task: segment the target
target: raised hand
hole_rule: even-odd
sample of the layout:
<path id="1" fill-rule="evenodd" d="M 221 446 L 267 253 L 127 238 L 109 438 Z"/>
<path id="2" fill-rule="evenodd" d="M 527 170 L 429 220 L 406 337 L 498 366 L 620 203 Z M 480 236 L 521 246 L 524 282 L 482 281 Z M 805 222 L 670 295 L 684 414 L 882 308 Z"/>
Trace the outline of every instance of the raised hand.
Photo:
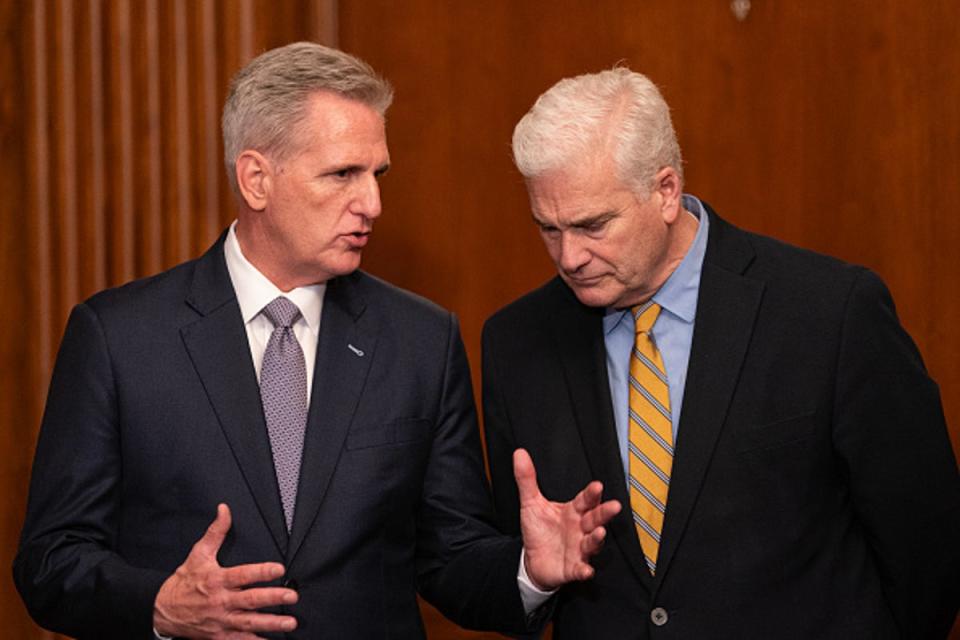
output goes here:
<path id="1" fill-rule="evenodd" d="M 519 492 L 521 533 L 523 538 L 527 576 L 542 590 L 552 590 L 568 582 L 589 579 L 595 572 L 588 560 L 601 549 L 606 533 L 605 524 L 621 510 L 621 504 L 614 500 L 601 503 L 602 485 L 599 481 L 591 482 L 568 503 L 549 502 L 540 492 L 533 463 L 527 451 L 518 448 L 513 455 L 514 473 Z"/>
<path id="2" fill-rule="evenodd" d="M 286 632 L 294 630 L 297 624 L 295 617 L 258 612 L 265 607 L 297 603 L 298 593 L 290 589 L 279 587 L 245 588 L 250 584 L 269 581 L 281 577 L 285 570 L 281 564 L 268 562 L 224 568 L 218 564 L 217 554 L 231 526 L 231 514 L 227 505 L 219 504 L 217 510 L 217 516 L 193 548 L 183 564 L 161 586 L 155 602 L 153 622 L 155 630 L 162 635 L 188 638 L 246 640 L 258 639 L 257 632 Z"/>

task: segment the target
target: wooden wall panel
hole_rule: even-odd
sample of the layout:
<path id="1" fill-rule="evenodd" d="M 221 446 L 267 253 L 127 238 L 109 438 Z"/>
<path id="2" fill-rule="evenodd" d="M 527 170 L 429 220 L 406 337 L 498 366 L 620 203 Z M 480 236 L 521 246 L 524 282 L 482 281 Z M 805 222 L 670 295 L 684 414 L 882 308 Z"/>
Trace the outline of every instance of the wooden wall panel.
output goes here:
<path id="1" fill-rule="evenodd" d="M 365 257 L 366 268 L 459 312 L 476 383 L 479 378 L 479 334 L 484 318 L 554 273 L 531 223 L 523 185 L 509 158 L 511 130 L 539 94 L 561 77 L 608 68 L 620 60 L 652 77 L 671 104 L 686 162 L 688 190 L 704 198 L 733 223 L 871 267 L 882 275 L 894 294 L 902 320 L 917 342 L 933 377 L 939 382 L 955 449 L 960 448 L 960 334 L 953 330 L 960 317 L 960 117 L 960 49 L 955 44 L 960 5 L 949 0 L 914 1 L 786 2 L 754 0 L 742 21 L 733 14 L 729 0 L 668 1 L 596 0 L 454 2 L 369 0 L 340 0 L 340 44 L 366 59 L 395 83 L 398 97 L 387 118 L 393 168 L 383 183 L 384 214 Z M 437 626 L 439 637 L 475 637 Z"/>
<path id="2" fill-rule="evenodd" d="M 29 271 L 28 226 L 19 222 L 35 212 L 38 203 L 27 202 L 27 175 L 36 174 L 25 153 L 27 136 L 34 124 L 23 115 L 22 107 L 30 94 L 27 78 L 29 60 L 22 33 L 22 8 L 10 2 L 0 2 L 0 146 L 5 154 L 5 170 L 0 172 L 0 191 L 7 200 L 0 211 L 0 287 L 6 312 L 0 335 L 0 478 L 0 577 L 0 620 L 12 622 L 12 628 L 28 638 L 25 613 L 7 577 L 25 504 L 24 490 L 33 445 L 27 433 L 36 429 L 23 421 L 35 419 L 38 402 L 35 397 L 43 393 L 33 386 L 38 380 L 31 367 L 39 341 L 28 337 L 44 310 L 38 307 L 29 290 L 35 275 Z M 38 632 L 33 637 L 42 637 Z"/>
<path id="3" fill-rule="evenodd" d="M 70 307 L 97 290 L 156 272 L 202 252 L 234 216 L 232 198 L 224 176 L 219 118 L 229 79 L 242 64 L 264 49 L 302 39 L 332 42 L 336 35 L 336 5 L 331 0 L 35 0 L 0 2 L 0 140 L 9 160 L 0 178 L 7 205 L 0 209 L 3 295 L 7 308 L 0 337 L 0 402 L 0 491 L 4 497 L 0 525 L 0 613 L 4 637 L 33 638 L 50 637 L 30 622 L 12 584 L 9 571 L 23 517 L 30 462 L 53 359 Z"/>

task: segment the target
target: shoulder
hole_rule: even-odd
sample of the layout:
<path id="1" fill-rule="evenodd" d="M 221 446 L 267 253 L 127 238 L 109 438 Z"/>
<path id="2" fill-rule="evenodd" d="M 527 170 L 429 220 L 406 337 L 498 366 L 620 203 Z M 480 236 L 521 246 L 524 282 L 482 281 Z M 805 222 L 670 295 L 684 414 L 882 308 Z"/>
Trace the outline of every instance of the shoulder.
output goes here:
<path id="1" fill-rule="evenodd" d="M 359 270 L 330 283 L 331 288 L 328 294 L 335 297 L 344 296 L 350 299 L 349 305 L 358 304 L 363 305 L 363 314 L 369 313 L 379 318 L 382 324 L 387 327 L 393 327 L 401 331 L 414 329 L 422 331 L 436 331 L 457 323 L 451 312 L 423 296 L 395 285 L 363 271 Z"/>
<path id="2" fill-rule="evenodd" d="M 742 273 L 745 277 L 763 282 L 769 292 L 778 290 L 791 297 L 812 302 L 826 298 L 834 299 L 848 294 L 859 281 L 872 280 L 879 282 L 879 278 L 866 268 L 823 253 L 797 246 L 772 237 L 740 229 L 713 214 L 711 218 L 710 237 L 703 268 L 718 268 L 737 271 L 742 267 Z"/>
<path id="3" fill-rule="evenodd" d="M 155 275 L 134 280 L 119 286 L 106 289 L 97 293 L 82 303 L 89 308 L 98 316 L 104 318 L 116 317 L 141 320 L 154 319 L 170 317 L 178 309 L 184 306 L 199 258 L 181 264 Z"/>
<path id="4" fill-rule="evenodd" d="M 557 275 L 544 284 L 504 306 L 489 317 L 484 326 L 484 334 L 504 329 L 514 332 L 539 326 L 558 314 L 563 314 L 582 306 L 569 289 Z"/>

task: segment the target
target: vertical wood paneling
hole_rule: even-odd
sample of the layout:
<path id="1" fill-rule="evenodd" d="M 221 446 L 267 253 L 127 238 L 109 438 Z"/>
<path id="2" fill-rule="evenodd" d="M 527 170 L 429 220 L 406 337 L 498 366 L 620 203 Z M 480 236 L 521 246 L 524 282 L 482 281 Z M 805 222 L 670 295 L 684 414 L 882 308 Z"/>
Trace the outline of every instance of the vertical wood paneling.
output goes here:
<path id="1" fill-rule="evenodd" d="M 40 315 L 39 300 L 30 293 L 39 275 L 28 270 L 36 244 L 38 204 L 27 187 L 28 177 L 37 173 L 37 164 L 30 159 L 38 143 L 40 124 L 25 108 L 40 103 L 35 78 L 34 52 L 35 32 L 42 31 L 34 22 L 35 16 L 16 3 L 0 3 L 0 144 L 4 150 L 5 168 L 0 174 L 0 190 L 6 199 L 6 206 L 0 208 L 0 289 L 7 314 L 19 325 L 29 324 L 31 331 L 3 329 L 0 333 L 0 500 L 3 517 L 0 521 L 0 566 L 9 567 L 18 533 L 18 525 L 25 503 L 23 488 L 33 444 L 28 429 L 15 427 L 21 419 L 37 414 L 40 393 L 23 393 L 27 389 L 39 389 L 46 381 L 41 379 L 35 368 L 36 353 L 44 342 L 46 316 Z M 26 615 L 10 586 L 0 584 L 0 618 L 5 626 L 15 629 L 26 628 Z"/>
<path id="2" fill-rule="evenodd" d="M 37 375 L 33 381 L 37 390 L 44 388 L 37 377 L 45 379 L 48 375 L 47 367 L 51 360 L 55 329 L 60 314 L 54 314 L 50 238 L 51 186 L 48 164 L 51 153 L 47 122 L 50 102 L 47 89 L 48 63 L 46 40 L 47 29 L 46 22 L 47 13 L 45 5 L 38 3 L 34 8 L 30 43 L 33 65 L 26 77 L 32 81 L 31 102 L 24 116 L 31 124 L 32 138 L 29 142 L 30 147 L 24 160 L 32 165 L 32 183 L 27 191 L 28 210 L 34 214 L 28 218 L 30 252 L 26 255 L 32 256 L 30 267 L 36 275 L 29 283 L 34 296 L 34 307 L 41 321 L 39 330 L 36 335 L 36 348 L 39 365 L 32 369 Z M 41 403 L 35 401 L 35 407 Z"/>
<path id="3" fill-rule="evenodd" d="M 86 280 L 90 289 L 99 290 L 105 287 L 107 282 L 106 261 L 107 249 L 105 225 L 106 188 L 105 143 L 105 121 L 103 79 L 102 0 L 89 0 L 88 23 L 88 36 L 85 40 L 84 66 L 88 72 L 86 93 L 89 97 L 89 111 L 80 148 L 90 149 L 89 165 L 90 177 L 84 184 L 88 185 L 84 206 L 88 213 L 81 244 L 89 273 Z"/>
<path id="4" fill-rule="evenodd" d="M 339 27 L 338 4 L 337 2 L 312 3 L 313 15 L 314 31 L 317 35 L 317 40 L 331 46 L 339 46 Z"/>
<path id="5" fill-rule="evenodd" d="M 190 136 L 189 127 L 188 74 L 190 62 L 187 49 L 190 36 L 188 32 L 186 0 L 171 0 L 172 16 L 172 52 L 171 115 L 167 136 L 173 145 L 171 159 L 173 163 L 172 180 L 170 186 L 173 198 L 171 221 L 172 225 L 168 230 L 169 245 L 167 254 L 170 262 L 180 262 L 188 258 L 190 249 L 190 187 L 189 154 Z"/>
<path id="6" fill-rule="evenodd" d="M 129 0 L 115 0 L 111 5 L 109 13 L 110 43 L 108 94 L 108 118 L 111 175 L 111 193 L 109 209 L 110 225 L 110 282 L 122 282 L 133 278 L 135 273 L 134 246 L 135 189 L 133 177 L 134 162 L 133 94 L 131 60 L 131 20 Z"/>
<path id="7" fill-rule="evenodd" d="M 239 0 L 239 25 L 238 29 L 239 33 L 237 40 L 239 44 L 239 51 L 238 60 L 251 60 L 256 54 L 253 47 L 254 35 L 253 17 L 254 15 L 253 0 Z"/>
<path id="8" fill-rule="evenodd" d="M 138 93 L 144 101 L 138 112 L 140 116 L 138 126 L 140 145 L 136 154 L 138 192 L 145 197 L 138 203 L 139 219 L 137 246 L 139 273 L 155 273 L 162 267 L 163 211 L 161 193 L 164 187 L 162 176 L 160 95 L 161 77 L 161 66 L 159 44 L 159 11 L 158 0 L 146 0 L 138 5 L 142 13 L 136 21 L 142 26 L 142 48 L 138 57 Z"/>
<path id="9" fill-rule="evenodd" d="M 278 3 L 267 0 L 34 0 L 30 2 L 0 2 L 0 132 L 5 151 L 15 158 L 16 167 L 0 173 L 2 193 L 13 200 L 0 210 L 1 280 L 7 307 L 0 336 L 0 382 L 0 490 L 4 497 L 0 527 L 0 566 L 10 567 L 22 520 L 31 458 L 53 359 L 70 307 L 95 291 L 154 273 L 204 251 L 235 214 L 222 166 L 219 118 L 230 75 L 262 49 L 296 40 L 329 37 L 336 27 L 323 22 L 334 0 L 294 0 Z M 32 625 L 6 571 L 0 573 L 0 617 L 3 637 L 32 638 L 55 637 Z"/>
<path id="10" fill-rule="evenodd" d="M 200 47 L 202 59 L 202 79 L 199 84 L 202 88 L 202 137 L 204 150 L 203 161 L 204 168 L 203 175 L 204 199 L 202 210 L 202 227 L 194 242 L 195 253 L 201 252 L 209 244 L 208 239 L 216 235 L 220 226 L 219 176 L 223 173 L 221 158 L 219 115 L 222 109 L 217 80 L 216 19 L 213 2 L 202 3 L 201 28 L 202 38 Z"/>
<path id="11" fill-rule="evenodd" d="M 62 314 L 68 301 L 77 299 L 79 295 L 78 242 L 77 161 L 76 92 L 74 64 L 76 60 L 74 29 L 74 2 L 59 2 L 54 5 L 54 30 L 56 49 L 52 89 L 54 98 L 53 107 L 57 117 L 52 120 L 52 134 L 56 158 L 53 173 L 57 187 L 55 192 L 58 204 L 54 211 L 52 230 L 56 239 L 53 252 L 54 262 L 60 274 L 56 291 L 55 307 Z"/>

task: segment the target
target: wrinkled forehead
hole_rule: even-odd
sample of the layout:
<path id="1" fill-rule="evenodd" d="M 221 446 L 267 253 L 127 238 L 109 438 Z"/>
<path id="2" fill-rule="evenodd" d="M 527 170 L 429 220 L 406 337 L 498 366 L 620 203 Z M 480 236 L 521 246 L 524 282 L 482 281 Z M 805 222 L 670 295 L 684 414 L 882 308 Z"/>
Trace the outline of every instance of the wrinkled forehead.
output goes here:
<path id="1" fill-rule="evenodd" d="M 620 209 L 635 198 L 632 190 L 622 182 L 612 167 L 604 164 L 589 163 L 579 166 L 549 171 L 526 180 L 531 212 L 535 219 L 542 222 L 555 222 L 572 223 Z"/>

